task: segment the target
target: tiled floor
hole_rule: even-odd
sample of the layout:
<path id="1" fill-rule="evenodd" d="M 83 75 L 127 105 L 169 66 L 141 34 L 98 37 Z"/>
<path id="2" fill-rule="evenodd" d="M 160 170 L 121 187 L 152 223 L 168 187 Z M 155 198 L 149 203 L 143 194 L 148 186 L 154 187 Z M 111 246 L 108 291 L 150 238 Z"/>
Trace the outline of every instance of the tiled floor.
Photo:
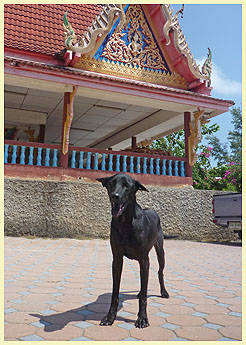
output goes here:
<path id="1" fill-rule="evenodd" d="M 111 295 L 111 253 L 109 241 L 100 240 L 46 239 L 30 239 L 5 237 L 5 340 L 123 340 L 127 341 L 134 340 L 241 340 L 242 311 L 241 306 L 241 247 L 170 240 L 165 240 L 166 258 L 166 287 L 170 294 L 170 299 L 159 298 L 159 287 L 157 275 L 158 266 L 154 250 L 150 255 L 151 263 L 148 296 L 148 312 L 150 327 L 143 329 L 135 328 L 134 323 L 138 309 L 139 273 L 138 263 L 125 258 L 121 283 L 119 312 L 115 323 L 111 326 L 105 327 L 99 326 L 99 321 L 108 311 Z"/>

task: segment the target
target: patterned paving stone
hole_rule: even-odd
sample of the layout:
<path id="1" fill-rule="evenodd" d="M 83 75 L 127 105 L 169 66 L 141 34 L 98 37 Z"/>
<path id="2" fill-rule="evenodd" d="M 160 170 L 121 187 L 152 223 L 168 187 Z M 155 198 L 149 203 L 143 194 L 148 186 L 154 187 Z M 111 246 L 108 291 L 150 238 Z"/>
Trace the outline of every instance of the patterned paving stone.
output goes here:
<path id="1" fill-rule="evenodd" d="M 121 340 L 128 337 L 128 330 L 123 329 L 119 327 L 113 327 L 93 326 L 93 327 L 86 328 L 84 332 L 84 336 L 88 337 L 94 340 L 109 340 L 107 341 L 114 340 Z"/>
<path id="2" fill-rule="evenodd" d="M 180 337 L 186 338 L 186 339 L 190 340 L 203 341 L 207 341 L 218 340 L 221 336 L 218 332 L 218 331 L 202 327 L 183 327 L 175 330 L 176 334 Z"/>
<path id="3" fill-rule="evenodd" d="M 173 331 L 166 329 L 158 327 L 148 327 L 143 329 L 135 328 L 130 330 L 130 332 L 131 336 L 140 340 L 158 341 L 169 340 L 170 340 L 176 337 L 175 333 Z"/>
<path id="4" fill-rule="evenodd" d="M 93 324 L 83 321 L 82 322 L 74 324 L 74 326 L 81 328 L 85 328 L 93 326 Z"/>
<path id="5" fill-rule="evenodd" d="M 82 332 L 83 332 L 81 328 L 76 327 L 68 325 L 66 327 L 50 332 L 45 331 L 43 328 L 35 332 L 36 334 L 37 335 L 41 337 L 46 341 L 54 341 L 52 340 L 63 341 L 69 340 L 72 338 L 77 338 L 81 336 L 82 336 Z"/>
<path id="6" fill-rule="evenodd" d="M 242 331 L 241 326 L 225 326 L 219 330 L 222 335 L 226 337 L 238 340 L 242 340 Z"/>
<path id="7" fill-rule="evenodd" d="M 7 340 L 14 337 L 13 336 L 13 335 L 17 338 L 19 338 L 23 336 L 26 336 L 34 334 L 36 330 L 36 327 L 30 325 L 22 324 L 6 324 L 4 328 L 4 334 L 5 340 Z"/>
<path id="8" fill-rule="evenodd" d="M 27 341 L 40 341 L 44 340 L 43 338 L 34 334 L 29 336 L 20 337 L 20 340 Z"/>
<path id="9" fill-rule="evenodd" d="M 5 328 L 11 326 L 8 340 L 34 340 L 36 339 L 64 341 L 68 340 L 81 341 L 105 340 L 126 341 L 154 341 L 221 340 L 237 340 L 241 337 L 242 305 L 241 269 L 240 264 L 241 248 L 185 241 L 165 241 L 168 263 L 165 269 L 166 284 L 170 295 L 169 299 L 160 298 L 158 279 L 158 264 L 154 250 L 150 253 L 151 259 L 148 295 L 148 315 L 150 327 L 143 329 L 136 329 L 134 325 L 138 313 L 139 267 L 137 262 L 125 259 L 120 294 L 119 314 L 111 327 L 99 327 L 99 322 L 108 310 L 110 304 L 112 284 L 111 269 L 112 258 L 109 241 L 99 240 L 77 240 L 67 239 L 51 240 L 15 238 L 7 238 L 5 251 L 6 277 L 9 281 L 5 293 Z M 27 326 L 32 327 L 27 334 L 17 334 Z M 45 316 L 41 311 L 49 311 Z M 28 285 L 37 287 L 27 289 Z M 182 321 L 173 319 L 182 317 Z M 91 337 L 86 333 L 91 332 Z"/>
<path id="10" fill-rule="evenodd" d="M 205 323 L 205 322 L 202 318 L 190 315 L 172 315 L 168 317 L 167 316 L 167 321 L 170 323 L 182 326 L 199 326 Z"/>

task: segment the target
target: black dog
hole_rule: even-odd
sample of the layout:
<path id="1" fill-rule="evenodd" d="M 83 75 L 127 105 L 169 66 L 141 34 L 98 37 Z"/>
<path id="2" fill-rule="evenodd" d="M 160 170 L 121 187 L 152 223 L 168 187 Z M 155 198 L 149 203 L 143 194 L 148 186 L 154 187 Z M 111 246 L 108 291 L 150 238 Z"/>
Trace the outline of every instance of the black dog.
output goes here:
<path id="1" fill-rule="evenodd" d="M 111 204 L 112 219 L 111 226 L 110 240 L 113 257 L 112 269 L 113 279 L 113 287 L 111 305 L 108 313 L 101 321 L 100 326 L 112 325 L 115 319 L 117 311 L 119 299 L 119 290 L 123 261 L 123 255 L 130 259 L 138 260 L 140 267 L 141 289 L 138 295 L 139 301 L 139 307 L 138 318 L 134 325 L 140 329 L 149 326 L 146 309 L 147 303 L 147 290 L 149 271 L 149 252 L 154 245 L 156 251 L 159 264 L 159 269 L 158 273 L 161 293 L 161 297 L 168 299 L 169 295 L 164 286 L 163 271 L 165 264 L 163 245 L 163 235 L 158 214 L 154 210 L 148 209 L 143 209 L 136 203 L 136 194 L 137 190 L 148 191 L 142 184 L 125 174 L 118 174 L 111 177 L 101 178 L 96 179 L 107 189 Z"/>

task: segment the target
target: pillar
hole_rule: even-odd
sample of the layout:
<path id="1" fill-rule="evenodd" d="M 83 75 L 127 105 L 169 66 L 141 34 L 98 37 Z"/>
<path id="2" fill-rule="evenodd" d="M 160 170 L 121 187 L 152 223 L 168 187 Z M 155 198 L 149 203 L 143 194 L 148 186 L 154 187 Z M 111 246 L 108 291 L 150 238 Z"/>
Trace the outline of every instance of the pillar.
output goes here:
<path id="1" fill-rule="evenodd" d="M 188 177 L 192 177 L 192 167 L 189 163 L 189 141 L 190 131 L 189 124 L 191 120 L 191 113 L 189 112 L 184 112 L 184 123 L 185 141 L 185 149 L 186 167 L 186 176 Z"/>

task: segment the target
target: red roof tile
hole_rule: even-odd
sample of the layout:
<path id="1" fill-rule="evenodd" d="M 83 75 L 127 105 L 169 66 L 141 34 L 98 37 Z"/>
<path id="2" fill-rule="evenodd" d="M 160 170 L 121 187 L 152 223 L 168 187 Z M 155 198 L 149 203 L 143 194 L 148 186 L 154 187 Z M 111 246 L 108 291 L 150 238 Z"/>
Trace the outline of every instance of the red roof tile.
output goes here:
<path id="1" fill-rule="evenodd" d="M 85 31 L 102 9 L 101 5 L 87 4 L 69 4 L 65 5 L 51 4 L 13 4 L 15 5 L 6 4 L 4 7 L 4 31 L 5 47 L 9 47 L 34 52 L 50 55 L 52 55 L 64 49 L 63 14 L 67 11 L 68 13 L 68 19 L 76 33 L 76 34 L 81 35 Z"/>

